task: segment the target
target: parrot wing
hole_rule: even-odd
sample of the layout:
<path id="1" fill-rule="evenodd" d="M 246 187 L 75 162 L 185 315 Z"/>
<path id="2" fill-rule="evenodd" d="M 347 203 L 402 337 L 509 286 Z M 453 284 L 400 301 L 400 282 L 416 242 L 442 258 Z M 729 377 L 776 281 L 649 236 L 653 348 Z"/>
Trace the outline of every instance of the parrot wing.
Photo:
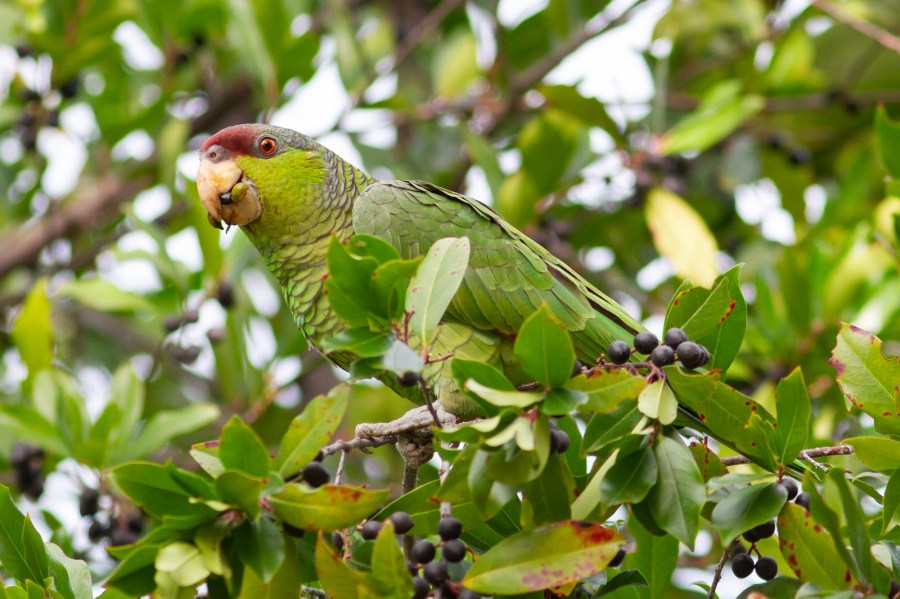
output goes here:
<path id="1" fill-rule="evenodd" d="M 428 183 L 419 181 L 380 182 L 369 185 L 355 201 L 353 209 L 354 232 L 378 237 L 390 243 L 406 258 L 422 255 L 436 240 L 447 237 L 468 237 L 471 244 L 469 267 L 462 284 L 444 318 L 449 322 L 458 322 L 486 331 L 495 331 L 506 337 L 512 337 L 527 317 L 545 303 L 554 316 L 571 332 L 579 357 L 592 363 L 615 339 L 627 339 L 644 328 L 613 300 L 598 290 L 566 264 L 504 220 L 500 215 L 478 201 Z"/>

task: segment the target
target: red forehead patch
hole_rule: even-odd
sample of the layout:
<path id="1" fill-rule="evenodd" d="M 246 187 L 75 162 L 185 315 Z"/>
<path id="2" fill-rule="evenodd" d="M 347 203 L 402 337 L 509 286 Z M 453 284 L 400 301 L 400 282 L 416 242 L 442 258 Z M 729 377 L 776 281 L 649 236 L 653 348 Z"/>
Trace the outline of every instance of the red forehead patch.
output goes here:
<path id="1" fill-rule="evenodd" d="M 249 153 L 253 141 L 259 132 L 259 126 L 252 124 L 244 124 L 226 128 L 218 132 L 207 139 L 200 148 L 200 153 L 205 152 L 211 145 L 218 145 L 225 149 L 232 155 L 245 155 Z"/>

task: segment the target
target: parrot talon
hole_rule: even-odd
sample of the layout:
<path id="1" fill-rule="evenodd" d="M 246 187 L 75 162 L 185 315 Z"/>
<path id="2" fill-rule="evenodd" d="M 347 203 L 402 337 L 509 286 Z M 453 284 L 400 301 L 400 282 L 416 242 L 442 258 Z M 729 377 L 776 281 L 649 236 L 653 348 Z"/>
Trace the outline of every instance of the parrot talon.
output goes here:
<path id="1" fill-rule="evenodd" d="M 219 200 L 222 205 L 229 205 L 233 203 L 232 194 L 230 191 L 219 194 Z"/>

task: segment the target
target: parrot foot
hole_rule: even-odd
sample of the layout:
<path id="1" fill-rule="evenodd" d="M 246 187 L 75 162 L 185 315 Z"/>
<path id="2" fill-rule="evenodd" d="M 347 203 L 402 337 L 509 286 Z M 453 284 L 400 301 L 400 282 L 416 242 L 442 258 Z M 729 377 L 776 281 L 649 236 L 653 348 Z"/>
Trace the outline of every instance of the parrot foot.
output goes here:
<path id="1" fill-rule="evenodd" d="M 360 423 L 355 429 L 355 437 L 361 439 L 370 439 L 400 435 L 414 431 L 430 428 L 434 423 L 434 419 L 427 406 L 422 406 L 412 409 L 398 419 L 384 423 Z M 434 407 L 440 422 L 445 427 L 457 424 L 457 420 L 455 416 L 444 410 L 439 402 L 434 402 Z"/>

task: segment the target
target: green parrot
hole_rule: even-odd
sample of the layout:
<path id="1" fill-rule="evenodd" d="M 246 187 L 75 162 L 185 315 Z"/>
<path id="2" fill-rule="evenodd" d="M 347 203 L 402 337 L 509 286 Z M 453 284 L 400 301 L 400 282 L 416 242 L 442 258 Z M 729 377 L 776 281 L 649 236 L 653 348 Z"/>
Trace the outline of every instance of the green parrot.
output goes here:
<path id="1" fill-rule="evenodd" d="M 307 136 L 287 129 L 257 123 L 227 127 L 206 140 L 200 149 L 200 165 L 197 180 L 199 194 L 213 225 L 221 229 L 222 223 L 239 226 L 256 247 L 277 280 L 296 323 L 311 344 L 321 351 L 321 341 L 346 327 L 330 306 L 323 288 L 327 275 L 326 252 L 333 234 L 344 240 L 355 234 L 373 235 L 391 244 L 404 259 L 419 256 L 437 240 L 448 237 L 467 237 L 470 242 L 470 261 L 462 283 L 444 317 L 430 351 L 488 363 L 500 369 L 517 385 L 528 381 L 511 350 L 517 330 L 527 317 L 543 304 L 570 331 L 578 358 L 591 365 L 613 340 L 630 339 L 644 327 L 613 300 L 595 288 L 579 274 L 479 201 L 422 181 L 378 181 Z M 475 404 L 457 389 L 445 360 L 428 365 L 424 374 L 446 410 L 460 417 L 475 416 Z M 406 396 L 419 390 L 402 389 L 397 379 L 385 381 Z M 329 356 L 341 366 L 346 366 L 339 357 Z"/>

